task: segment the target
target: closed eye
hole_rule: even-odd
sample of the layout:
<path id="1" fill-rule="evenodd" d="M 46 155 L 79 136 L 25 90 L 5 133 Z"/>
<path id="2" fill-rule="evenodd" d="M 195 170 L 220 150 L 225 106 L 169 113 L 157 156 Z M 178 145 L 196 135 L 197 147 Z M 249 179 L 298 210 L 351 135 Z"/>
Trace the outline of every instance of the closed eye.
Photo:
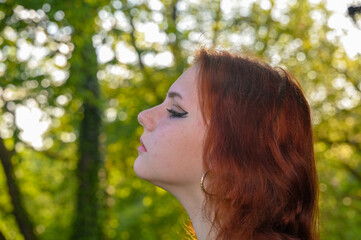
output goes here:
<path id="1" fill-rule="evenodd" d="M 170 114 L 170 118 L 185 118 L 188 113 L 189 112 L 185 112 L 181 113 L 175 111 L 171 109 L 167 109 L 167 110 Z"/>

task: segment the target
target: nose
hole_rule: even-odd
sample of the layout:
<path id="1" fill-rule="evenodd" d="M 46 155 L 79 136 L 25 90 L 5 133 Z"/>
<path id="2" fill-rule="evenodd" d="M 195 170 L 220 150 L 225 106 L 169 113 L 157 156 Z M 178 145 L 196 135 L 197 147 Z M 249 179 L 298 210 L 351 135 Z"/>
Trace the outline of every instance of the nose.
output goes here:
<path id="1" fill-rule="evenodd" d="M 153 119 L 151 112 L 152 114 L 152 108 L 143 111 L 139 113 L 137 118 L 139 123 L 147 130 L 150 131 L 154 130 L 155 126 L 155 122 L 154 117 Z"/>

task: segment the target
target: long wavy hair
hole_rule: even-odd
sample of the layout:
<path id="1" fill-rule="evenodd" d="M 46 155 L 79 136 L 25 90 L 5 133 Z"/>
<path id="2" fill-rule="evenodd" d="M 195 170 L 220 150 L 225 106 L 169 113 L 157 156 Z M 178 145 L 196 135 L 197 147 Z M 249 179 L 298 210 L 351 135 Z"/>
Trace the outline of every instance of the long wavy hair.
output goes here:
<path id="1" fill-rule="evenodd" d="M 196 54 L 194 63 L 199 69 L 197 82 L 200 106 L 207 129 L 205 140 L 203 159 L 205 168 L 208 172 L 205 183 L 206 189 L 206 199 L 204 207 L 215 231 L 217 240 L 287 240 L 318 240 L 318 188 L 313 146 L 313 139 L 309 105 L 297 80 L 285 70 L 281 68 L 274 68 L 260 61 L 223 51 L 208 51 L 202 48 Z"/>

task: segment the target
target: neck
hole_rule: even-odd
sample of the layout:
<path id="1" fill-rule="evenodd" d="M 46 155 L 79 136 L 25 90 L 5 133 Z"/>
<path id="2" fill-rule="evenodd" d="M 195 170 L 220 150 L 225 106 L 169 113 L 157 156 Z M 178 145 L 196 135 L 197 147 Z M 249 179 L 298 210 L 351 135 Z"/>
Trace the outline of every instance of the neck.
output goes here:
<path id="1" fill-rule="evenodd" d="M 182 194 L 174 194 L 181 203 L 185 209 L 189 216 L 191 221 L 198 240 L 215 240 L 214 232 L 210 233 L 211 227 L 211 223 L 206 216 L 203 209 L 203 205 L 205 198 L 204 194 L 200 188 L 190 194 L 190 191 L 183 192 Z"/>

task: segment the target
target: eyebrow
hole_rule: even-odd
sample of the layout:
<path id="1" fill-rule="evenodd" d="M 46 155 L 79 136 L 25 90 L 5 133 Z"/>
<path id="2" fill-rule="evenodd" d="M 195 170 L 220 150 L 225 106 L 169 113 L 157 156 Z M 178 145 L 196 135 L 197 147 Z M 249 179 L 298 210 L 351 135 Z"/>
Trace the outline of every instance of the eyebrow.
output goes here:
<path id="1" fill-rule="evenodd" d="M 177 92 L 168 92 L 168 96 L 169 98 L 173 98 L 177 97 L 181 99 L 182 99 L 182 96 Z"/>

